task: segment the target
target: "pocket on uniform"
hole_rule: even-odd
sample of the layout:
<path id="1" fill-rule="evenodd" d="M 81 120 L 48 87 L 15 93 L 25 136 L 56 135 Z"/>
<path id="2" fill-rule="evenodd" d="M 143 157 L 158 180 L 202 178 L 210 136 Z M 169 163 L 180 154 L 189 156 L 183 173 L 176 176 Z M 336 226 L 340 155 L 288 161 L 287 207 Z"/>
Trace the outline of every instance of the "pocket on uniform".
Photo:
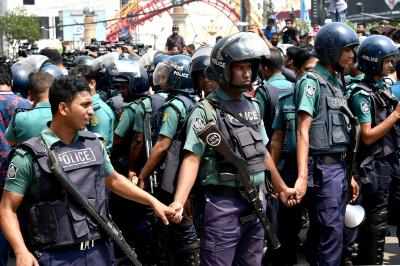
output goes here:
<path id="1" fill-rule="evenodd" d="M 58 227 L 57 212 L 56 208 L 59 203 L 58 201 L 54 202 L 48 202 L 40 203 L 30 209 L 30 218 L 31 220 L 29 224 L 32 225 L 30 229 L 34 234 L 35 238 L 34 240 L 38 243 L 43 245 L 47 245 L 56 242 L 59 228 Z"/>
<path id="2" fill-rule="evenodd" d="M 347 126 L 345 120 L 343 116 L 340 112 L 335 111 L 331 111 L 329 114 L 329 122 L 332 134 L 332 137 L 330 143 L 335 144 L 345 144 L 349 143 L 349 134 L 347 131 Z"/>
<path id="3" fill-rule="evenodd" d="M 341 214 L 339 209 L 339 205 L 337 201 L 333 199 L 328 199 L 318 198 L 319 203 L 317 205 L 317 215 L 319 222 L 320 223 L 326 226 L 330 226 L 330 225 L 334 226 L 340 218 Z"/>
<path id="4" fill-rule="evenodd" d="M 86 236 L 89 232 L 89 228 L 86 214 L 82 211 L 74 207 L 70 206 L 69 210 L 73 223 L 73 229 L 76 237 L 79 238 Z"/>
<path id="5" fill-rule="evenodd" d="M 256 155 L 256 150 L 255 141 L 251 133 L 247 130 L 239 130 L 237 134 L 239 142 L 245 157 L 245 159 L 249 159 Z"/>
<path id="6" fill-rule="evenodd" d="M 327 132 L 327 128 L 325 124 L 326 123 L 314 123 L 311 125 L 310 132 L 310 141 L 309 139 L 311 149 L 321 150 L 322 149 L 329 149 L 329 145 L 327 136 L 328 136 Z"/>

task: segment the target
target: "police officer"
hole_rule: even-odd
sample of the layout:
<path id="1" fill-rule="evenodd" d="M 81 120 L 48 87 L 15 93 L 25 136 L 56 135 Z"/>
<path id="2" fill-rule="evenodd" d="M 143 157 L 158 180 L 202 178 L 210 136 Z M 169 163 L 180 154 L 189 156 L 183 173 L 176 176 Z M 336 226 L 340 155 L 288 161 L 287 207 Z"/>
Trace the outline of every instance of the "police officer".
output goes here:
<path id="1" fill-rule="evenodd" d="M 90 59 L 80 58 L 75 59 L 79 64 L 71 71 L 75 74 L 80 74 L 86 79 L 89 84 L 91 91 L 94 113 L 88 126 L 87 125 L 87 129 L 92 132 L 99 134 L 104 140 L 107 152 L 110 153 L 112 148 L 113 140 L 113 133 L 115 126 L 116 120 L 115 115 L 111 108 L 102 100 L 100 96 L 97 92 L 97 79 L 98 73 L 92 68 Z"/>
<path id="2" fill-rule="evenodd" d="M 113 86 L 121 93 L 125 103 L 122 114 L 119 119 L 118 124 L 114 132 L 114 144 L 113 153 L 115 150 L 115 155 L 113 154 L 112 159 L 118 166 L 123 173 L 128 174 L 128 162 L 129 150 L 133 134 L 132 130 L 134 122 L 135 114 L 138 104 L 140 98 L 148 94 L 149 88 L 149 84 L 147 72 L 143 68 L 138 60 L 127 60 L 125 59 L 116 61 L 116 63 L 108 69 L 109 77 Z"/>
<path id="3" fill-rule="evenodd" d="M 49 73 L 37 72 L 30 77 L 30 88 L 28 92 L 30 98 L 33 103 L 33 109 L 22 109 L 14 114 L 13 118 L 6 131 L 5 136 L 9 143 L 13 145 L 22 143 L 32 137 L 39 136 L 40 132 L 47 127 L 47 124 L 52 118 L 48 96 L 49 90 L 54 80 L 54 79 Z"/>
<path id="4" fill-rule="evenodd" d="M 157 128 L 162 116 L 161 108 L 164 104 L 168 96 L 168 87 L 167 83 L 169 75 L 170 69 L 168 65 L 163 62 L 168 61 L 169 56 L 165 55 L 159 55 L 155 57 L 153 64 L 157 64 L 151 74 L 152 82 L 152 88 L 155 94 L 143 97 L 137 102 L 137 106 L 135 110 L 135 115 L 133 121 L 133 135 L 129 161 L 129 177 L 136 178 L 142 169 L 143 164 L 140 164 L 139 156 L 144 155 L 144 151 L 145 145 L 144 146 L 145 137 L 144 133 L 145 115 L 151 115 L 147 121 L 147 123 L 151 121 L 150 125 L 145 125 L 151 130 L 151 136 L 147 136 L 153 145 L 157 139 L 159 131 Z M 144 183 L 140 181 L 140 186 L 144 188 Z"/>
<path id="5" fill-rule="evenodd" d="M 132 142 L 135 113 L 139 105 L 140 99 L 148 93 L 149 88 L 148 75 L 138 60 L 123 59 L 119 59 L 107 67 L 106 74 L 114 91 L 120 93 L 125 103 L 117 127 L 114 132 L 114 141 L 111 156 L 111 160 L 115 168 L 132 180 L 133 176 L 128 175 L 132 164 L 136 164 L 143 165 L 145 160 L 144 156 L 139 157 L 137 161 L 129 160 L 130 147 Z M 118 195 L 112 194 L 110 204 L 112 214 L 116 222 L 121 229 L 125 237 L 130 244 L 137 246 L 138 256 L 145 264 L 148 262 L 146 258 L 147 250 L 146 252 L 147 245 L 140 245 L 147 242 L 142 236 L 151 234 L 151 225 L 148 221 L 148 217 L 154 214 L 142 204 L 130 202 Z M 116 254 L 119 265 L 126 265 L 126 259 L 117 247 Z M 137 213 L 134 217 L 130 213 Z"/>
<path id="6" fill-rule="evenodd" d="M 158 132 L 155 125 L 161 120 L 162 114 L 161 109 L 165 102 L 168 96 L 168 92 L 166 84 L 168 79 L 169 71 L 167 66 L 162 62 L 157 62 L 157 66 L 152 74 L 154 94 L 143 97 L 136 101 L 136 105 L 132 128 L 132 142 L 129 157 L 129 177 L 136 182 L 138 181 L 137 177 L 144 166 L 145 160 L 142 158 L 147 158 L 152 146 L 155 142 L 158 136 Z M 143 213 L 142 219 L 135 219 L 135 224 L 137 228 L 135 232 L 135 242 L 137 251 L 142 263 L 146 265 L 153 265 L 158 263 L 163 266 L 162 257 L 163 253 L 160 250 L 159 238 L 167 237 L 163 235 L 157 235 L 158 229 L 157 224 L 153 217 L 152 210 L 144 206 L 137 206 L 136 213 Z M 138 185 L 156 196 L 157 180 L 153 179 L 145 185 L 141 181 Z"/>
<path id="7" fill-rule="evenodd" d="M 203 222 L 201 234 L 201 246 L 200 253 L 201 265 L 261 265 L 264 242 L 264 233 L 260 222 L 256 219 L 250 219 L 246 222 L 241 223 L 241 218 L 251 215 L 252 210 L 249 204 L 240 194 L 240 184 L 233 166 L 228 164 L 209 146 L 199 139 L 196 132 L 210 120 L 214 120 L 222 132 L 226 132 L 223 137 L 231 143 L 234 150 L 248 162 L 247 170 L 251 176 L 252 183 L 258 187 L 264 184 L 265 178 L 264 170 L 268 168 L 272 174 L 272 179 L 276 190 L 285 201 L 295 192 L 287 188 L 276 169 L 266 148 L 268 140 L 260 115 L 257 104 L 242 94 L 256 78 L 260 56 L 268 56 L 269 51 L 262 39 L 254 33 L 246 32 L 241 32 L 222 39 L 213 48 L 211 55 L 210 69 L 214 79 L 218 82 L 219 88 L 207 96 L 206 101 L 215 103 L 216 109 L 207 111 L 204 103 L 197 106 L 189 117 L 186 140 L 184 147 L 184 156 L 180 169 L 177 188 L 172 206 L 179 212 L 175 219 L 178 223 L 181 218 L 183 207 L 196 180 L 204 193 L 203 198 L 197 199 L 203 202 Z M 264 198 L 261 190 L 260 197 Z M 240 121 L 247 120 L 246 124 Z"/>
<path id="8" fill-rule="evenodd" d="M 162 119 L 154 130 L 158 132 L 158 136 L 149 158 L 143 168 L 139 176 L 140 182 L 146 183 L 148 178 L 158 168 L 160 180 L 159 199 L 163 202 L 170 203 L 173 198 L 176 170 L 180 157 L 180 145 L 182 134 L 187 116 L 195 103 L 197 97 L 194 93 L 190 71 L 191 57 L 184 55 L 173 55 L 165 63 L 168 67 L 167 89 L 169 93 L 167 101 L 161 109 L 162 115 Z M 167 233 L 171 236 L 168 241 L 173 242 L 166 246 L 170 249 L 169 254 L 169 261 L 176 260 L 172 265 L 199 265 L 198 253 L 199 245 L 196 231 L 191 218 L 186 212 L 184 222 L 178 225 L 171 226 Z"/>
<path id="9" fill-rule="evenodd" d="M 349 120 L 342 108 L 348 108 L 342 85 L 338 77 L 338 73 L 342 73 L 352 65 L 354 60 L 354 48 L 358 43 L 358 38 L 354 31 L 343 23 L 331 23 L 321 28 L 316 37 L 315 51 L 319 61 L 313 72 L 307 72 L 296 84 L 297 136 L 297 150 L 298 176 L 295 184 L 298 199 L 302 199 L 306 191 L 309 177 L 311 189 L 310 194 L 310 227 L 308 239 L 309 243 L 309 260 L 312 265 L 340 265 L 343 243 L 344 216 L 347 197 L 346 162 L 345 164 L 346 153 L 351 142 Z"/>
<path id="10" fill-rule="evenodd" d="M 278 50 L 269 54 L 268 58 L 264 55 L 261 56 L 260 65 L 260 75 L 262 79 L 261 81 L 260 79 L 256 91 L 255 97 L 260 105 L 260 113 L 263 120 L 266 131 L 269 138 L 272 136 L 272 124 L 275 117 L 277 113 L 278 108 L 279 90 L 276 86 L 274 86 L 266 81 L 272 76 L 273 72 L 271 69 L 271 60 L 276 61 L 278 54 Z"/>
<path id="11" fill-rule="evenodd" d="M 366 220 L 359 230 L 359 244 L 360 250 L 358 264 L 383 264 L 383 256 L 388 217 L 389 183 L 398 181 L 400 175 L 399 160 L 397 152 L 400 141 L 400 129 L 397 123 L 400 117 L 400 105 L 391 103 L 388 97 L 392 97 L 389 86 L 385 81 L 385 76 L 391 73 L 394 66 L 394 58 L 398 53 L 398 49 L 390 38 L 378 35 L 373 35 L 366 38 L 359 47 L 357 56 L 359 68 L 365 75 L 361 82 L 355 83 L 352 89 L 351 106 L 354 113 L 358 118 L 361 126 L 361 146 L 359 152 L 359 162 L 360 166 L 359 175 L 362 186 L 362 204 L 366 211 Z"/>
<path id="12" fill-rule="evenodd" d="M 270 72 L 276 72 L 267 81 L 279 89 L 279 110 L 274 120 L 272 125 L 271 156 L 280 171 L 285 182 L 290 186 L 294 186 L 297 176 L 296 143 L 296 111 L 294 97 L 294 84 L 286 79 L 280 72 L 282 61 L 280 53 L 271 52 L 270 62 Z M 277 252 L 276 256 L 273 256 L 274 260 L 274 265 L 293 265 L 297 263 L 297 257 L 298 235 L 302 227 L 303 219 L 303 215 L 305 210 L 303 205 L 298 205 L 292 208 L 288 208 L 283 204 L 279 204 L 279 208 L 277 216 L 278 238 L 280 239 L 282 246 Z"/>
<path id="13" fill-rule="evenodd" d="M 59 162 L 68 177 L 85 198 L 89 200 L 101 215 L 108 215 L 107 204 L 107 188 L 129 199 L 134 200 L 153 207 L 156 213 L 164 222 L 168 224 L 167 215 L 174 214 L 171 210 L 149 194 L 138 188 L 113 169 L 104 147 L 95 135 L 87 131 L 82 131 L 89 122 L 93 111 L 89 86 L 85 79 L 71 77 L 56 80 L 50 90 L 49 96 L 53 119 L 49 128 L 41 132 L 40 137 L 32 138 L 24 143 L 15 152 L 8 169 L 7 178 L 0 206 L 0 220 L 3 231 L 15 252 L 17 265 L 110 265 L 114 262 L 107 238 L 94 222 L 68 195 L 64 189 L 59 183 L 55 182 L 48 165 L 48 155 L 43 145 L 54 151 Z M 19 224 L 16 212 L 18 208 L 21 213 L 22 217 L 26 223 Z"/>
<path id="14" fill-rule="evenodd" d="M 218 87 L 217 83 L 214 81 L 209 79 L 206 74 L 206 71 L 210 63 L 210 58 L 212 47 L 208 46 L 204 46 L 206 47 L 201 47 L 196 50 L 192 56 L 192 61 L 190 70 L 194 88 L 197 94 L 203 98 L 213 91 Z"/>

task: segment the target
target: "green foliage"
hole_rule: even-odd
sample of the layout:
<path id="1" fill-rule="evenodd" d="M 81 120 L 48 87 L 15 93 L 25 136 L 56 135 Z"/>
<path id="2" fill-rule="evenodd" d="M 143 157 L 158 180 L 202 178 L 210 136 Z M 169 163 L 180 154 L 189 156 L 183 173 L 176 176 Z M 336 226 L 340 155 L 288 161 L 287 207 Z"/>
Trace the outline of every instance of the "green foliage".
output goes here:
<path id="1" fill-rule="evenodd" d="M 28 15 L 25 9 L 20 8 L 16 8 L 6 13 L 6 15 L 0 17 L 0 28 L 1 30 L 9 41 L 16 40 L 25 40 L 34 41 L 40 39 L 40 24 L 37 18 L 31 15 Z"/>

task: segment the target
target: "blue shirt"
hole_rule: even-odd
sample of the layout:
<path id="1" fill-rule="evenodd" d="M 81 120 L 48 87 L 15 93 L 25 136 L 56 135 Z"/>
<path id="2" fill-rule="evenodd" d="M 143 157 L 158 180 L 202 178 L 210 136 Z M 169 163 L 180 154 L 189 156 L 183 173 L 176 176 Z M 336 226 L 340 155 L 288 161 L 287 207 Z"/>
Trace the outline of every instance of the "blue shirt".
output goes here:
<path id="1" fill-rule="evenodd" d="M 31 103 L 27 100 L 14 94 L 14 93 L 10 91 L 0 92 L 0 144 L 0 185 L 2 185 L 7 174 L 8 162 L 8 157 L 10 150 L 11 152 L 11 147 L 5 137 L 5 132 L 17 108 L 22 108 L 27 109 L 31 108 Z"/>
<path id="2" fill-rule="evenodd" d="M 400 100 L 400 81 L 395 82 L 392 86 L 391 89 L 393 95 L 397 97 L 396 98 Z"/>

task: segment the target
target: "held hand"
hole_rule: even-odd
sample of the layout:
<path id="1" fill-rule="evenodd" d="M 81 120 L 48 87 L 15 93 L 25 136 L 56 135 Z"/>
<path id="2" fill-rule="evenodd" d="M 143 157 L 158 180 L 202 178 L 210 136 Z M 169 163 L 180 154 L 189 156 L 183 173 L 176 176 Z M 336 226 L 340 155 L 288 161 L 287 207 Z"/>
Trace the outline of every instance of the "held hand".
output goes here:
<path id="1" fill-rule="evenodd" d="M 286 188 L 285 190 L 280 192 L 279 194 L 279 198 L 285 206 L 289 207 L 293 207 L 294 206 L 298 203 L 296 199 L 296 195 L 297 193 L 295 189 L 293 188 Z"/>
<path id="2" fill-rule="evenodd" d="M 137 184 L 138 182 L 138 178 L 136 172 L 132 171 L 129 171 L 128 174 L 128 178 L 132 183 Z"/>
<path id="3" fill-rule="evenodd" d="M 176 201 L 174 201 L 168 206 L 173 209 L 176 213 L 172 218 L 171 221 L 177 224 L 181 222 L 183 218 L 183 211 L 184 209 L 182 204 Z"/>
<path id="4" fill-rule="evenodd" d="M 297 203 L 300 203 L 301 201 L 304 197 L 306 193 L 307 187 L 307 179 L 298 177 L 295 184 L 296 195 Z"/>
<path id="5" fill-rule="evenodd" d="M 352 197 L 352 198 L 350 202 L 353 203 L 354 203 L 357 198 L 358 198 L 360 190 L 360 188 L 357 182 L 353 176 L 351 180 Z"/>
<path id="6" fill-rule="evenodd" d="M 156 199 L 152 205 L 155 215 L 161 219 L 165 225 L 169 225 L 169 219 L 171 219 L 175 216 L 176 212 L 174 209 L 165 205 L 159 201 L 157 200 Z"/>
<path id="7" fill-rule="evenodd" d="M 39 266 L 39 264 L 35 257 L 34 258 L 33 254 L 28 251 L 22 253 L 16 254 L 16 266 Z"/>

